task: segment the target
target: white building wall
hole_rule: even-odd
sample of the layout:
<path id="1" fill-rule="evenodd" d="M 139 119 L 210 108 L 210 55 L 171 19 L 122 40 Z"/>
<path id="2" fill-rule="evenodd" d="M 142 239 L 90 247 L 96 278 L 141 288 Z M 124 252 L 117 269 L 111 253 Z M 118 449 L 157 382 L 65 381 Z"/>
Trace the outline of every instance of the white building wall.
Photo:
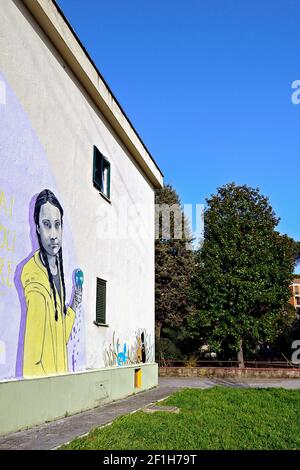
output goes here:
<path id="1" fill-rule="evenodd" d="M 0 0 L 0 70 L 13 90 L 25 112 L 47 156 L 52 173 L 61 197 L 64 209 L 72 234 L 79 267 L 84 271 L 84 300 L 87 368 L 104 367 L 103 353 L 111 341 L 114 330 L 121 343 L 131 344 L 136 330 L 144 327 L 154 340 L 154 191 L 151 185 L 79 83 L 20 1 Z M 111 204 L 98 194 L 92 183 L 93 161 L 93 144 L 111 161 Z M 107 280 L 107 328 L 94 326 L 96 298 L 96 276 Z M 140 231 L 139 237 L 134 237 L 120 233 L 120 224 L 123 231 Z"/>

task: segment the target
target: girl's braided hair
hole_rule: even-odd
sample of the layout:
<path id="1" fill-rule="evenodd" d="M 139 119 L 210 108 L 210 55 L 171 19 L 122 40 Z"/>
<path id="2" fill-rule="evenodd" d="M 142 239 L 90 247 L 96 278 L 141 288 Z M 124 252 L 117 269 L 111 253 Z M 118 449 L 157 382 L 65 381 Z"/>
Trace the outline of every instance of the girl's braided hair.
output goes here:
<path id="1" fill-rule="evenodd" d="M 61 224 L 63 224 L 63 210 L 61 205 L 55 195 L 48 188 L 39 193 L 35 203 L 34 214 L 34 221 L 37 228 L 39 225 L 39 216 L 42 205 L 46 204 L 48 202 L 59 209 L 61 217 Z M 50 286 L 53 293 L 55 308 L 55 319 L 57 322 L 58 318 L 56 291 L 54 285 L 53 276 L 50 269 L 48 258 L 46 251 L 43 246 L 41 242 L 40 235 L 36 229 L 38 239 L 40 248 L 40 252 L 42 260 L 47 270 Z M 61 247 L 56 257 L 56 265 L 61 279 L 63 290 L 63 296 L 61 300 L 62 302 L 64 313 L 66 316 L 66 309 L 65 302 L 66 294 L 63 264 L 62 249 Z"/>

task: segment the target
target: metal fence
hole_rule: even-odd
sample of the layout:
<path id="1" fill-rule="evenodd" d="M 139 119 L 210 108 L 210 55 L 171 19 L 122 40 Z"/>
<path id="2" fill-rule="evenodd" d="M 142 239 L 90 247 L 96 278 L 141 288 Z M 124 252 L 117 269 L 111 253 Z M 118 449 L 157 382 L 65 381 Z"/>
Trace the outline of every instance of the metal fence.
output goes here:
<path id="1" fill-rule="evenodd" d="M 199 360 L 195 361 L 171 360 L 164 359 L 158 361 L 159 367 L 202 367 L 231 368 L 235 368 L 239 367 L 239 362 L 232 360 L 223 360 L 213 359 Z M 300 368 L 300 364 L 296 365 L 289 361 L 279 361 L 269 360 L 267 361 L 244 361 L 245 368 L 281 368 L 279 369 L 286 368 L 290 369 L 293 368 Z"/>

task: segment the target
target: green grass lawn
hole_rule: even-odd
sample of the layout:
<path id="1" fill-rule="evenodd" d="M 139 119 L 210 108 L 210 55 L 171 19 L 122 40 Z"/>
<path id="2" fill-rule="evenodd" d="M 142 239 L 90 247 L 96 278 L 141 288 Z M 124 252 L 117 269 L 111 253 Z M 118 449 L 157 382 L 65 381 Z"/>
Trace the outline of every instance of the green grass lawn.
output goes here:
<path id="1" fill-rule="evenodd" d="M 141 411 L 118 418 L 109 426 L 102 428 L 97 428 L 84 438 L 76 439 L 61 449 L 138 450 L 136 449 L 161 450 L 248 449 L 300 449 L 300 390 L 268 389 L 260 389 L 215 387 L 210 389 L 187 389 L 176 393 L 160 404 L 174 405 L 180 408 L 180 414 L 174 414 L 159 412 L 151 414 Z"/>

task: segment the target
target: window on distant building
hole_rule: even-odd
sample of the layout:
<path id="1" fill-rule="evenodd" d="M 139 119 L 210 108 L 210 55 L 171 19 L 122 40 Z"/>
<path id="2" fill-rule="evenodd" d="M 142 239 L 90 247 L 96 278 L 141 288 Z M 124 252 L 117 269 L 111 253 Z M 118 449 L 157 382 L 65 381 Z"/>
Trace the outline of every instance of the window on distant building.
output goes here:
<path id="1" fill-rule="evenodd" d="M 294 294 L 297 295 L 299 295 L 299 286 L 295 286 L 294 290 Z"/>
<path id="2" fill-rule="evenodd" d="M 103 195 L 108 199 L 110 199 L 110 163 L 104 155 L 100 152 L 96 146 L 94 146 L 93 170 L 93 184 L 100 192 Z"/>

